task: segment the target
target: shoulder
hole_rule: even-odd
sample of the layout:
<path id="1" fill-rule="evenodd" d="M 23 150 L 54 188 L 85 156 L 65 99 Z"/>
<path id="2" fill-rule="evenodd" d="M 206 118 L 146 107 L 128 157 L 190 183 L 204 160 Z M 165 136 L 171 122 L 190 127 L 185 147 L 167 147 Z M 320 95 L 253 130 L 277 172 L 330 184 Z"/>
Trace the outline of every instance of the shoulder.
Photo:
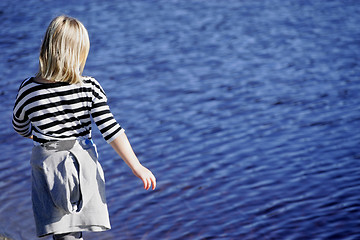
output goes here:
<path id="1" fill-rule="evenodd" d="M 84 84 L 88 84 L 101 86 L 100 84 L 94 77 L 86 76 L 87 77 L 83 77 L 82 81 Z"/>
<path id="2" fill-rule="evenodd" d="M 82 81 L 84 84 L 88 84 L 92 86 L 93 90 L 97 91 L 101 91 L 104 95 L 105 93 L 100 83 L 93 77 L 83 77 Z"/>
<path id="3" fill-rule="evenodd" d="M 24 88 L 25 88 L 33 82 L 33 78 L 31 77 L 27 77 L 29 78 L 24 79 L 21 83 L 18 90 L 20 91 L 21 90 Z"/>
<path id="4" fill-rule="evenodd" d="M 33 80 L 30 76 L 30 78 L 26 78 L 26 79 L 22 81 L 19 87 L 18 92 L 16 98 L 15 106 L 19 104 L 21 102 L 27 101 L 29 99 L 37 95 L 36 92 L 36 90 L 38 90 L 36 86 L 33 82 Z"/>
<path id="5" fill-rule="evenodd" d="M 22 81 L 18 89 L 18 96 L 24 95 L 28 95 L 37 90 L 38 90 L 38 88 L 35 83 L 34 85 L 33 77 L 29 77 Z"/>

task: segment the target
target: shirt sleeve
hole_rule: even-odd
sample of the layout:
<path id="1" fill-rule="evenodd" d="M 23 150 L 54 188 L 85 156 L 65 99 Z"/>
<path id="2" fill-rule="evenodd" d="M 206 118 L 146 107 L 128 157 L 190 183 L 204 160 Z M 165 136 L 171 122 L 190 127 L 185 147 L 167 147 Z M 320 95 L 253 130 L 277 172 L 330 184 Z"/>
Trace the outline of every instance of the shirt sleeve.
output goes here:
<path id="1" fill-rule="evenodd" d="M 94 79 L 92 79 L 92 100 L 91 115 L 94 121 L 107 143 L 111 142 L 124 132 L 124 129 L 118 124 L 109 108 L 106 95 L 103 89 L 99 83 Z"/>
<path id="2" fill-rule="evenodd" d="M 19 134 L 24 137 L 30 137 L 32 134 L 31 122 L 27 115 L 26 116 L 25 106 L 23 106 L 24 103 L 21 89 L 19 89 L 18 95 L 17 95 L 13 111 L 12 124 L 15 131 Z"/>

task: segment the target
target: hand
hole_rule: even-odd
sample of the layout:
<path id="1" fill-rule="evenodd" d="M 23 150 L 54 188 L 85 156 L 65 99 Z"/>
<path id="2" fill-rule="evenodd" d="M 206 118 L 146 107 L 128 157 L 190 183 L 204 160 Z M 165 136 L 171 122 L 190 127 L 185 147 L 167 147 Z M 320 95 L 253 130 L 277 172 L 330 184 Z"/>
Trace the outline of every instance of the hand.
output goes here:
<path id="1" fill-rule="evenodd" d="M 139 177 L 143 182 L 144 184 L 144 189 L 148 190 L 151 186 L 152 184 L 152 189 L 153 191 L 156 187 L 156 179 L 152 172 L 148 169 L 145 167 L 141 165 L 140 165 L 132 170 L 135 176 Z"/>
<path id="2" fill-rule="evenodd" d="M 135 176 L 139 177 L 143 182 L 144 184 L 144 189 L 148 190 L 151 186 L 152 184 L 152 187 L 153 191 L 156 187 L 156 179 L 152 172 L 145 167 L 141 165 L 130 144 L 125 133 L 123 133 L 120 135 L 109 144 L 113 147 L 113 148 L 130 168 L 131 168 Z"/>
<path id="3" fill-rule="evenodd" d="M 32 134 L 29 138 L 28 136 L 29 139 L 33 139 L 33 135 Z"/>

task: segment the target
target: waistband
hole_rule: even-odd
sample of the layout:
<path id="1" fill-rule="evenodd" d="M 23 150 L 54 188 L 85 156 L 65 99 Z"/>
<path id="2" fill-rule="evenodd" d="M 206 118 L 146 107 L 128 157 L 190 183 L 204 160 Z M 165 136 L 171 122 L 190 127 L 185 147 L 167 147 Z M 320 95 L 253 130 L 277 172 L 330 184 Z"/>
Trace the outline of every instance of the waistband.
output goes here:
<path id="1" fill-rule="evenodd" d="M 69 150 L 73 147 L 76 142 L 78 142 L 83 146 L 90 145 L 88 144 L 94 145 L 92 139 L 84 138 L 76 138 L 78 139 L 69 140 L 65 140 L 51 141 L 44 143 L 39 143 L 34 141 L 34 146 L 39 146 L 43 147 L 47 150 L 53 150 L 60 151 Z"/>

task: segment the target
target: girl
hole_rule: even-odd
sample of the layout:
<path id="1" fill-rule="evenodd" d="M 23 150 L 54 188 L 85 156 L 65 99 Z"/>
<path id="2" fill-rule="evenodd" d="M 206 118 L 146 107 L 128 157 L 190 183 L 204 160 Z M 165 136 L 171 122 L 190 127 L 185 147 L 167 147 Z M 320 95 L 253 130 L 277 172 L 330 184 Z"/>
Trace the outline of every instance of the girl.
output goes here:
<path id="1" fill-rule="evenodd" d="M 74 18 L 63 16 L 59 16 L 52 20 L 47 30 L 41 46 L 39 61 L 39 71 L 36 76 L 24 80 L 20 86 L 13 111 L 13 127 L 20 135 L 33 139 L 34 143 L 31 160 L 32 172 L 32 201 L 37 233 L 39 237 L 52 234 L 54 239 L 82 239 L 82 231 L 104 231 L 110 228 L 109 219 L 105 196 L 104 176 L 102 168 L 97 159 L 97 150 L 91 139 L 91 116 L 105 139 L 113 148 L 132 170 L 134 174 L 142 180 L 146 190 L 156 188 L 156 180 L 152 172 L 140 164 L 123 130 L 114 118 L 109 108 L 106 95 L 102 87 L 94 78 L 82 76 L 90 45 L 87 31 L 81 22 Z"/>

